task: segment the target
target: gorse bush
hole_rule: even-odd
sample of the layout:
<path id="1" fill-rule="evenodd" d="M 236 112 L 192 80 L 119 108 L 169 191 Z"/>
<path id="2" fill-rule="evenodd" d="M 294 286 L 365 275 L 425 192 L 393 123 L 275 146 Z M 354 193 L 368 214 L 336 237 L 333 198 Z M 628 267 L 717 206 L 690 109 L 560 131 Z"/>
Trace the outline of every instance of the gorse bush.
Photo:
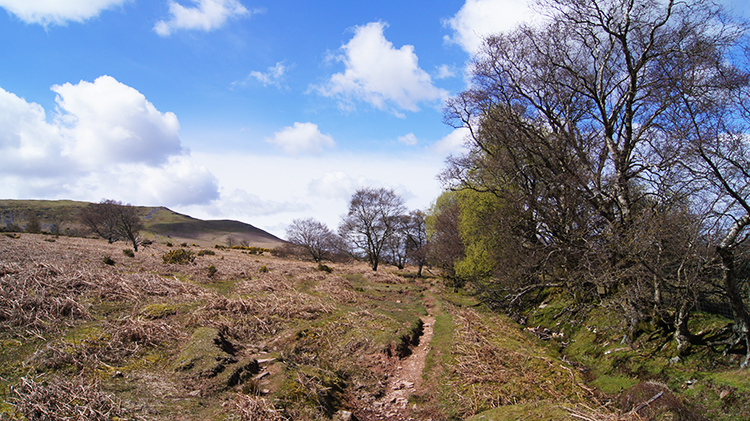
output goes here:
<path id="1" fill-rule="evenodd" d="M 197 255 L 199 256 L 210 255 L 215 255 L 215 252 L 211 250 L 204 249 L 199 251 L 198 251 Z"/>
<path id="2" fill-rule="evenodd" d="M 111 266 L 115 264 L 115 261 L 109 256 L 104 256 L 103 260 L 103 264 L 104 263 Z"/>
<path id="3" fill-rule="evenodd" d="M 130 249 L 124 249 L 122 253 L 128 257 L 134 257 L 134 251 Z"/>
<path id="4" fill-rule="evenodd" d="M 185 264 L 192 263 L 195 258 L 195 253 L 190 250 L 180 248 L 182 249 L 173 250 L 168 252 L 163 255 L 162 258 L 164 264 Z"/>

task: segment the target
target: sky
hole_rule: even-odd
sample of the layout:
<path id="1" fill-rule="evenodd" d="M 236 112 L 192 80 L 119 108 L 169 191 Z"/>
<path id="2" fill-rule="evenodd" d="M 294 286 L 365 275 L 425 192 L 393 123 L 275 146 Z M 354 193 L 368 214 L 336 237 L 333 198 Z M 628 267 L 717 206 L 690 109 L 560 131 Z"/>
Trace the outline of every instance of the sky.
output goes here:
<path id="1" fill-rule="evenodd" d="M 336 230 L 354 192 L 363 187 L 390 188 L 402 196 L 408 209 L 427 210 L 443 190 L 437 178 L 448 155 L 461 153 L 465 133 L 443 123 L 443 102 L 467 87 L 466 68 L 484 36 L 510 29 L 537 16 L 526 0 L 382 0 L 378 1 L 242 0 L 0 0 L 0 199 L 67 199 L 97 202 L 106 198 L 142 206 L 161 206 L 202 219 L 234 219 L 254 225 L 282 238 L 293 219 L 314 218 Z M 750 1 L 725 0 L 741 14 L 750 17 Z"/>

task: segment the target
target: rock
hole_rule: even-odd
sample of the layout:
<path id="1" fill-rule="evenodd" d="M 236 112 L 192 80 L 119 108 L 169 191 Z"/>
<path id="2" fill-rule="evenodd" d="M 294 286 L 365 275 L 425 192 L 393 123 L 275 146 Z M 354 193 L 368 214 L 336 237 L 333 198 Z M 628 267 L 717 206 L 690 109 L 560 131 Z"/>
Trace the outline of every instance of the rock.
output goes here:
<path id="1" fill-rule="evenodd" d="M 355 421 L 356 419 L 350 411 L 340 410 L 333 415 L 332 421 Z"/>

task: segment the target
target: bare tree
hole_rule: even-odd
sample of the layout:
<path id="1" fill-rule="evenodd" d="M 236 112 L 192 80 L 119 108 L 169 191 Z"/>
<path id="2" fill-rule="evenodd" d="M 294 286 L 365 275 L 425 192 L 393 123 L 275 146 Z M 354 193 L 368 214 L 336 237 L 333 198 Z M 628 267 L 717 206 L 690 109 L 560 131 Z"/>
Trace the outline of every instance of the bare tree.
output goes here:
<path id="1" fill-rule="evenodd" d="M 412 263 L 418 267 L 417 277 L 421 277 L 423 268 L 427 263 L 427 255 L 428 247 L 427 236 L 426 217 L 425 213 L 419 210 L 416 210 L 409 213 L 406 225 L 406 253 L 407 257 Z"/>
<path id="2" fill-rule="evenodd" d="M 120 237 L 115 214 L 114 209 L 119 203 L 112 200 L 103 200 L 99 203 L 95 204 L 91 204 L 81 209 L 80 218 L 82 224 L 89 228 L 95 234 L 105 239 L 110 243 L 117 241 Z"/>
<path id="3" fill-rule="evenodd" d="M 408 227 L 409 219 L 408 215 L 399 215 L 394 218 L 393 233 L 385 243 L 384 252 L 384 260 L 400 269 L 404 269 L 408 258 Z"/>
<path id="4" fill-rule="evenodd" d="M 356 254 L 361 253 L 371 266 L 372 270 L 376 271 L 381 260 L 384 247 L 394 233 L 398 219 L 405 211 L 403 199 L 392 190 L 384 188 L 362 188 L 353 195 L 349 205 L 349 209 L 339 228 L 339 234 L 349 245 L 350 250 Z"/>
<path id="5" fill-rule="evenodd" d="M 336 252 L 337 245 L 337 241 L 333 232 L 329 229 L 327 225 L 312 218 L 305 219 L 295 219 L 286 231 L 287 239 L 290 243 L 294 244 L 300 247 L 316 262 L 320 262 L 325 259 L 330 258 L 332 254 Z"/>
<path id="6" fill-rule="evenodd" d="M 26 232 L 33 233 L 40 233 L 42 229 L 41 223 L 39 217 L 34 213 L 30 213 L 25 229 L 26 229 Z"/>
<path id="7" fill-rule="evenodd" d="M 140 239 L 139 235 L 143 227 L 137 208 L 129 204 L 123 205 L 122 202 L 111 200 L 103 200 L 97 204 L 92 204 L 82 209 L 80 214 L 81 222 L 98 235 L 112 243 L 121 239 L 128 241 L 132 244 L 134 251 L 137 252 Z"/>
<path id="8" fill-rule="evenodd" d="M 464 257 L 464 246 L 459 229 L 460 209 L 455 192 L 446 192 L 439 197 L 426 219 L 428 239 L 427 259 L 429 263 L 440 270 L 444 276 L 452 282 L 455 289 L 460 286 L 460 282 L 456 278 L 455 265 L 458 260 Z"/>

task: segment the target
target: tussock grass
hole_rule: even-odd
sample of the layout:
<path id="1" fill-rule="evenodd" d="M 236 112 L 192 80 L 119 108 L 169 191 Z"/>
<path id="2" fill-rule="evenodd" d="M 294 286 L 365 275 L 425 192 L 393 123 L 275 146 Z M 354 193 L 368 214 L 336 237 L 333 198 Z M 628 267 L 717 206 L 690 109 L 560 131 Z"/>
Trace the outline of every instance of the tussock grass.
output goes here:
<path id="1" fill-rule="evenodd" d="M 287 421 L 289 418 L 284 417 L 281 412 L 270 402 L 266 398 L 242 394 L 238 394 L 232 402 L 233 408 L 233 412 L 228 418 L 233 421 Z"/>
<path id="2" fill-rule="evenodd" d="M 55 377 L 48 381 L 38 382 L 30 378 L 22 378 L 18 386 L 12 387 L 13 403 L 17 411 L 27 420 L 63 421 L 70 420 L 89 420 L 93 421 L 118 419 L 129 420 L 143 420 L 144 418 L 130 414 L 116 397 L 102 392 L 98 380 L 79 377 L 71 379 L 59 377 Z"/>

